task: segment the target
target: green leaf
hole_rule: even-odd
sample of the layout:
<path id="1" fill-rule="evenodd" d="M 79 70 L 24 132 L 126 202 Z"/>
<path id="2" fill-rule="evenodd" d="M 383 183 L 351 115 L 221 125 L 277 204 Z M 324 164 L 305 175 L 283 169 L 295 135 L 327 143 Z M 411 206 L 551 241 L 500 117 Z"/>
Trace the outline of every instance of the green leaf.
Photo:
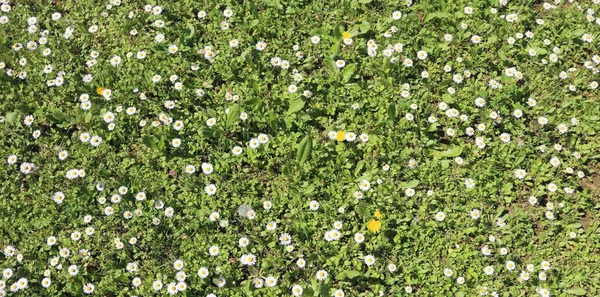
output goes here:
<path id="1" fill-rule="evenodd" d="M 468 235 L 475 233 L 477 231 L 477 227 L 470 227 L 465 229 L 464 229 L 461 231 L 465 234 L 469 234 Z"/>
<path id="2" fill-rule="evenodd" d="M 354 73 L 355 72 L 357 67 L 356 66 L 355 64 L 351 64 L 345 66 L 342 72 L 342 82 L 347 82 Z"/>
<path id="3" fill-rule="evenodd" d="M 427 129 L 428 132 L 432 132 L 436 131 L 439 125 L 438 123 L 434 123 L 430 125 Z"/>
<path id="4" fill-rule="evenodd" d="M 47 118 L 51 121 L 55 123 L 61 123 L 66 121 L 70 119 L 71 117 L 70 115 L 61 111 L 56 111 L 47 115 Z"/>
<path id="5" fill-rule="evenodd" d="M 200 130 L 201 135 L 202 135 L 206 138 L 215 139 L 213 138 L 218 138 L 220 137 L 222 133 L 219 130 L 212 128 L 205 127 Z"/>
<path id="6" fill-rule="evenodd" d="M 443 98 L 444 102 L 449 103 L 454 103 L 454 99 L 450 94 L 446 93 L 447 94 L 442 95 L 442 100 Z"/>
<path id="7" fill-rule="evenodd" d="M 143 136 L 142 141 L 146 146 L 152 148 L 156 148 L 159 140 L 154 136 Z"/>
<path id="8" fill-rule="evenodd" d="M 289 114 L 296 112 L 300 110 L 304 107 L 305 103 L 302 99 L 298 97 L 291 100 L 290 103 L 289 108 L 287 112 Z"/>
<path id="9" fill-rule="evenodd" d="M 262 102 L 263 101 L 259 100 L 258 96 L 254 96 L 252 97 L 244 100 L 244 104 L 247 105 L 254 105 Z"/>
<path id="10" fill-rule="evenodd" d="M 85 117 L 84 119 L 85 123 L 89 123 L 91 121 L 92 117 L 92 113 L 90 113 L 88 112 Z"/>
<path id="11" fill-rule="evenodd" d="M 358 271 L 350 270 L 346 270 L 346 277 L 350 279 L 360 276 L 362 273 Z"/>
<path id="12" fill-rule="evenodd" d="M 445 169 L 449 168 L 450 162 L 449 160 L 443 160 L 439 163 L 441 163 L 443 169 Z"/>
<path id="13" fill-rule="evenodd" d="M 434 158 L 450 157 L 454 157 L 459 156 L 462 152 L 462 147 L 454 147 L 454 148 L 444 151 L 435 151 L 434 149 L 433 154 Z"/>
<path id="14" fill-rule="evenodd" d="M 449 13 L 443 12 L 434 12 L 436 13 L 431 13 L 425 18 L 424 22 L 427 22 L 435 18 L 447 18 L 451 16 Z"/>
<path id="15" fill-rule="evenodd" d="M 360 30 L 363 34 L 369 31 L 371 27 L 371 23 L 367 21 L 363 21 L 359 26 Z"/>
<path id="16" fill-rule="evenodd" d="M 498 54 L 497 52 L 498 57 L 500 57 L 502 61 L 507 61 L 508 59 L 506 55 L 503 51 L 498 51 Z"/>
<path id="17" fill-rule="evenodd" d="M 396 117 L 397 110 L 396 109 L 396 105 L 394 103 L 390 103 L 387 110 L 388 117 L 391 121 L 395 121 Z"/>
<path id="18" fill-rule="evenodd" d="M 186 23 L 186 27 L 188 32 L 187 33 L 186 38 L 189 38 L 193 36 L 195 32 L 195 29 L 192 23 Z"/>
<path id="19" fill-rule="evenodd" d="M 5 118 L 7 122 L 12 123 L 18 121 L 19 113 L 18 111 L 15 111 L 8 113 Z"/>
<path id="20" fill-rule="evenodd" d="M 335 40 L 339 40 L 341 38 L 341 34 L 343 30 L 343 27 L 341 26 L 335 26 L 334 28 L 333 37 Z"/>
<path id="21" fill-rule="evenodd" d="M 575 289 L 567 290 L 566 293 L 569 294 L 580 296 L 582 296 L 587 294 L 586 290 L 582 288 L 579 288 Z"/>
<path id="22" fill-rule="evenodd" d="M 329 68 L 329 71 L 336 71 L 337 67 L 336 68 L 334 60 L 330 57 L 327 57 L 326 59 L 325 57 L 325 61 Z"/>
<path id="23" fill-rule="evenodd" d="M 300 164 L 302 164 L 308 160 L 310 156 L 312 149 L 312 141 L 311 136 L 307 134 L 301 141 L 298 145 L 298 148 L 296 156 L 296 161 Z"/>
<path id="24" fill-rule="evenodd" d="M 248 28 L 251 28 L 259 24 L 259 20 L 258 19 L 254 19 L 256 20 L 251 21 L 249 25 L 248 24 Z"/>
<path id="25" fill-rule="evenodd" d="M 420 181 L 418 180 L 412 180 L 412 181 L 401 183 L 401 187 L 406 188 L 414 188 L 419 185 Z"/>
<path id="26" fill-rule="evenodd" d="M 228 112 L 226 122 L 226 126 L 227 128 L 231 128 L 235 122 L 239 119 L 240 113 L 240 106 L 237 104 L 235 104 L 231 107 L 230 107 Z"/>
<path id="27" fill-rule="evenodd" d="M 291 175 L 291 171 L 290 167 L 287 163 L 282 166 L 282 173 L 287 176 L 290 176 Z"/>
<path id="28" fill-rule="evenodd" d="M 337 56 L 339 53 L 340 45 L 339 47 L 339 42 L 334 42 L 334 43 L 331 48 L 330 50 L 331 54 Z"/>
<path id="29" fill-rule="evenodd" d="M 580 28 L 582 29 L 573 30 L 571 34 L 572 38 L 582 38 L 580 37 L 588 31 L 584 28 Z"/>

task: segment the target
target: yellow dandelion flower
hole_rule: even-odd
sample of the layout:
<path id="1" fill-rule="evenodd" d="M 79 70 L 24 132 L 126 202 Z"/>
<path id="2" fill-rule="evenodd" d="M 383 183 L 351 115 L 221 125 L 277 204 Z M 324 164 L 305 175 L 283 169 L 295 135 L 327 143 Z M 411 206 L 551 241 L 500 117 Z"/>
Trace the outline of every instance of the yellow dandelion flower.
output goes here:
<path id="1" fill-rule="evenodd" d="M 342 39 L 351 38 L 351 33 L 346 31 L 347 32 L 343 32 L 342 34 L 342 38 L 344 38 Z"/>
<path id="2" fill-rule="evenodd" d="M 339 141 L 344 141 L 345 139 L 346 132 L 344 131 L 337 131 L 337 136 L 336 140 Z"/>
<path id="3" fill-rule="evenodd" d="M 381 222 L 377 220 L 371 219 L 368 223 L 367 227 L 369 231 L 373 232 L 374 233 L 378 232 L 381 228 Z"/>
<path id="4" fill-rule="evenodd" d="M 379 219 L 383 218 L 382 217 L 382 213 L 378 210 L 380 209 L 377 209 L 374 214 L 375 217 Z"/>
<path id="5" fill-rule="evenodd" d="M 99 86 L 96 90 L 96 92 L 98 95 L 102 95 L 102 94 L 105 89 L 106 88 L 100 87 Z"/>

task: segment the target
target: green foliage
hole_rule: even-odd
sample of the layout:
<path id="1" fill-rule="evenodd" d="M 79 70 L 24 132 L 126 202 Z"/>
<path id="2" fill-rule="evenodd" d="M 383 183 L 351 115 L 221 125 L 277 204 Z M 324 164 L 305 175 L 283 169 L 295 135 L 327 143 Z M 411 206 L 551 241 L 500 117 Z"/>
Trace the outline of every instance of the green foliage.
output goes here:
<path id="1" fill-rule="evenodd" d="M 12 0 L 0 9 L 0 156 L 7 161 L 0 166 L 0 265 L 2 296 L 81 296 L 92 287 L 96 296 L 170 296 L 167 285 L 178 282 L 176 260 L 182 260 L 186 289 L 175 296 L 291 296 L 295 285 L 302 286 L 304 296 L 342 296 L 399 296 L 530 296 L 596 296 L 600 294 L 600 218 L 600 173 L 598 84 L 600 25 L 597 1 L 413 1 L 352 0 L 334 1 L 275 0 L 208 2 L 189 1 L 130 1 Z M 10 290 L 21 279 L 27 279 L 28 287 Z M 329 275 L 322 281 L 316 277 L 321 269 Z M 152 289 L 157 280 L 163 283 L 161 291 Z M 41 284 L 45 278 L 52 280 L 47 289 Z M 207 269 L 206 279 L 198 274 Z"/>

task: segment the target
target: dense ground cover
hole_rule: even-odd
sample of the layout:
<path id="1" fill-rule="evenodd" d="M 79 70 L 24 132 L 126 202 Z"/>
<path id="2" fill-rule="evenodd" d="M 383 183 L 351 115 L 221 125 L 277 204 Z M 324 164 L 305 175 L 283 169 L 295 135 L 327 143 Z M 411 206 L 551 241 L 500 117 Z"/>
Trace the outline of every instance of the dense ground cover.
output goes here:
<path id="1" fill-rule="evenodd" d="M 168 296 L 529 296 L 597 296 L 600 290 L 599 151 L 600 112 L 598 83 L 600 79 L 600 1 L 387 1 L 367 0 L 334 2 L 281 0 L 209 2 L 185 1 L 1 0 L 0 23 L 0 154 L 5 161 L 0 166 L 0 296 Z"/>

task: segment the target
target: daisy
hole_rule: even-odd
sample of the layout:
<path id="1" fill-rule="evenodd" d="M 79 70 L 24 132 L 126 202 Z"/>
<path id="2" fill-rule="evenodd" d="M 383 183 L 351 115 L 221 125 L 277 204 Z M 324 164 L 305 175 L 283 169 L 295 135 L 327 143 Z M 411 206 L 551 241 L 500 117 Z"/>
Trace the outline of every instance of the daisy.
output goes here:
<path id="1" fill-rule="evenodd" d="M 94 292 L 95 286 L 93 284 L 89 283 L 83 286 L 83 292 L 86 294 L 92 294 Z"/>
<path id="2" fill-rule="evenodd" d="M 356 243 L 361 243 L 363 242 L 365 238 L 363 234 L 361 233 L 355 233 L 354 238 L 354 239 Z"/>
<path id="3" fill-rule="evenodd" d="M 232 153 L 236 156 L 240 155 L 242 152 L 243 151 L 241 147 L 237 146 L 234 146 L 232 150 Z"/>
<path id="4" fill-rule="evenodd" d="M 294 285 L 292 288 L 292 294 L 295 296 L 301 296 L 303 292 L 303 290 L 301 286 L 299 285 Z"/>
<path id="5" fill-rule="evenodd" d="M 476 220 L 480 218 L 481 212 L 479 209 L 473 209 L 472 211 L 471 209 L 470 215 L 472 219 Z"/>
<path id="6" fill-rule="evenodd" d="M 219 248 L 216 246 L 211 246 L 209 249 L 209 254 L 212 256 L 217 256 L 219 252 Z"/>
<path id="7" fill-rule="evenodd" d="M 209 270 L 205 267 L 201 267 L 198 271 L 197 273 L 199 277 L 203 279 L 207 277 L 209 274 Z"/>
<path id="8" fill-rule="evenodd" d="M 266 42 L 260 41 L 256 44 L 256 49 L 259 51 L 263 51 L 267 46 Z"/>
<path id="9" fill-rule="evenodd" d="M 265 285 L 268 287 L 273 287 L 277 284 L 277 280 L 276 278 L 272 276 L 267 276 L 269 277 L 265 278 Z"/>
<path id="10" fill-rule="evenodd" d="M 209 195 L 214 195 L 216 193 L 217 189 L 215 185 L 214 184 L 210 184 L 210 185 L 205 186 L 205 192 Z"/>
<path id="11" fill-rule="evenodd" d="M 521 179 L 525 178 L 526 174 L 526 171 L 522 169 L 518 169 L 516 170 L 515 171 L 515 176 L 519 179 Z"/>
<path id="12" fill-rule="evenodd" d="M 110 63 L 111 65 L 116 67 L 117 66 L 121 63 L 121 58 L 118 56 L 114 56 L 110 59 Z"/>
<path id="13" fill-rule="evenodd" d="M 328 273 L 324 270 L 318 270 L 316 274 L 316 278 L 320 281 L 324 281 L 328 277 Z"/>
<path id="14" fill-rule="evenodd" d="M 162 289 L 163 285 L 161 280 L 156 280 L 154 281 L 152 286 L 155 291 L 160 291 Z"/>
<path id="15" fill-rule="evenodd" d="M 440 221 L 444 221 L 444 220 L 446 217 L 445 213 L 443 212 L 437 212 L 435 216 L 436 220 Z"/>
<path id="16" fill-rule="evenodd" d="M 473 179 L 469 178 L 468 177 L 465 181 L 465 186 L 468 188 L 473 188 L 475 184 Z"/>

